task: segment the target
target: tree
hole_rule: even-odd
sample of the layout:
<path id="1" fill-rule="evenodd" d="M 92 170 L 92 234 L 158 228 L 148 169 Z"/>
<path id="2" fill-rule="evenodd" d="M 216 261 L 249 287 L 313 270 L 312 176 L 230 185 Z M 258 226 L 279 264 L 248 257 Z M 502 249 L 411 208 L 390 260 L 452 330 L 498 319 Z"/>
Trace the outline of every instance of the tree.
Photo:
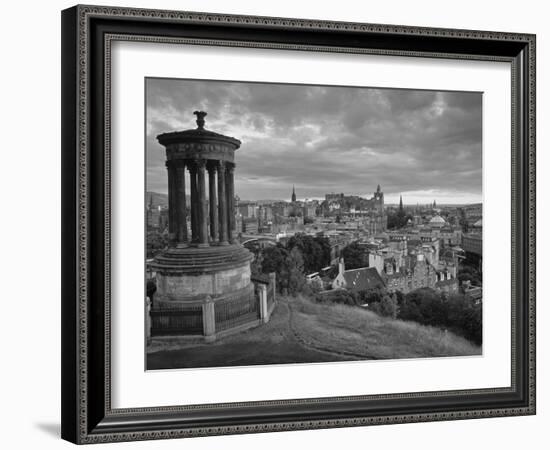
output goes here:
<path id="1" fill-rule="evenodd" d="M 152 258 L 162 250 L 165 249 L 168 244 L 168 240 L 166 236 L 159 232 L 154 231 L 147 232 L 146 246 L 147 254 L 147 258 Z"/>
<path id="2" fill-rule="evenodd" d="M 441 317 L 444 312 L 441 308 L 439 310 L 436 304 L 442 300 L 437 292 L 430 288 L 420 288 L 406 294 L 403 303 L 400 308 L 399 314 L 399 318 L 403 320 L 409 320 L 418 322 L 422 324 L 436 325 L 447 322 Z M 437 319 L 433 318 L 437 315 Z"/>
<path id="3" fill-rule="evenodd" d="M 303 268 L 303 258 L 300 251 L 296 248 L 293 248 L 284 259 L 283 263 L 277 277 L 280 281 L 280 289 L 282 293 L 286 292 L 291 295 L 295 295 L 301 291 L 305 284 L 305 278 Z"/>
<path id="4" fill-rule="evenodd" d="M 391 213 L 387 215 L 387 225 L 388 229 L 398 229 L 403 227 L 407 225 L 409 219 L 411 220 L 414 218 L 410 215 L 405 214 L 404 210 L 399 210 L 395 213 Z"/>
<path id="5" fill-rule="evenodd" d="M 457 277 L 460 282 L 461 283 L 465 281 L 470 281 L 472 285 L 479 286 L 481 285 L 481 273 L 475 268 L 469 265 L 462 263 L 459 270 Z"/>
<path id="6" fill-rule="evenodd" d="M 311 273 L 316 272 L 330 264 L 330 244 L 327 238 L 307 235 L 302 232 L 291 237 L 288 241 L 286 247 L 290 251 L 295 248 L 299 249 L 302 255 L 305 273 Z"/>
<path id="7" fill-rule="evenodd" d="M 270 273 L 274 272 L 279 274 L 284 263 L 284 261 L 288 253 L 285 248 L 278 244 L 274 246 L 267 247 L 262 250 L 261 257 L 262 258 L 261 265 L 261 271 L 264 273 Z"/>
<path id="8" fill-rule="evenodd" d="M 261 257 L 261 272 L 266 273 L 276 272 L 277 288 L 280 293 L 294 295 L 302 291 L 305 285 L 304 264 L 304 260 L 300 250 L 296 247 L 292 248 L 290 251 L 278 243 L 277 245 L 263 249 Z"/>
<path id="9" fill-rule="evenodd" d="M 364 290 L 357 292 L 358 304 L 362 305 L 367 304 L 371 305 L 372 304 L 381 302 L 383 300 L 384 296 L 388 295 L 385 288 L 373 288 L 375 289 Z"/>
<path id="10" fill-rule="evenodd" d="M 378 314 L 385 317 L 391 317 L 392 319 L 396 319 L 398 314 L 399 309 L 397 299 L 394 293 L 391 295 L 387 294 L 383 296 L 381 301 L 370 304 L 369 308 Z"/>
<path id="11" fill-rule="evenodd" d="M 344 259 L 346 269 L 355 269 L 368 266 L 368 253 L 357 242 L 353 242 L 347 246 L 342 250 L 342 256 Z"/>
<path id="12" fill-rule="evenodd" d="M 482 343 L 482 304 L 476 304 L 470 299 L 461 294 L 455 294 L 450 296 L 448 303 L 448 325 L 468 339 L 479 345 Z"/>

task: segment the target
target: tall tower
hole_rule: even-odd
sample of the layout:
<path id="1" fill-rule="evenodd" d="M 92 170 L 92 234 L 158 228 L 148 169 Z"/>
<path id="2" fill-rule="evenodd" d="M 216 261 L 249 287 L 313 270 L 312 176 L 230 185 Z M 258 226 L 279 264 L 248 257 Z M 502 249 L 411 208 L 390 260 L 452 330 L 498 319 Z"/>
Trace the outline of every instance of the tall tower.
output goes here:
<path id="1" fill-rule="evenodd" d="M 296 199 L 295 188 L 293 184 L 293 189 L 291 197 L 291 202 L 296 202 Z"/>
<path id="2" fill-rule="evenodd" d="M 157 139 L 166 149 L 166 165 L 168 172 L 169 215 L 168 226 L 170 243 L 168 249 L 156 256 L 152 265 L 156 271 L 157 290 L 151 311 L 152 325 L 152 335 L 203 335 L 206 340 L 214 340 L 219 331 L 229 332 L 232 328 L 260 324 L 260 308 L 255 296 L 252 282 L 250 264 L 254 256 L 235 239 L 234 189 L 235 152 L 242 143 L 236 139 L 204 129 L 206 112 L 195 110 L 197 129 L 160 134 Z M 189 174 L 190 204 L 190 233 L 188 227 L 186 197 L 186 178 Z"/>
<path id="3" fill-rule="evenodd" d="M 374 194 L 374 203 L 375 209 L 379 215 L 384 213 L 384 194 L 381 190 L 381 186 L 378 184 L 376 192 Z"/>

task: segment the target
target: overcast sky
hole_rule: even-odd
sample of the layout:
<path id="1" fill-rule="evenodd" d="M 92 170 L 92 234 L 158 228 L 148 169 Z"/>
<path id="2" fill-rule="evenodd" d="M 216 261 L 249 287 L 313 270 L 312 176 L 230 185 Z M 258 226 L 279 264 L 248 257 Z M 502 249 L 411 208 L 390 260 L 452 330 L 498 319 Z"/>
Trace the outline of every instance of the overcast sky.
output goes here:
<path id="1" fill-rule="evenodd" d="M 481 93 L 444 92 L 389 89 L 163 79 L 148 79 L 146 92 L 147 124 L 147 191 L 167 193 L 165 149 L 155 139 L 159 133 L 196 128 L 194 110 L 208 111 L 205 128 L 242 140 L 241 148 L 236 152 L 235 193 L 242 199 L 289 199 L 294 184 L 298 199 L 321 198 L 328 192 L 339 192 L 370 197 L 380 183 L 387 203 L 397 203 L 402 193 L 404 204 L 428 203 L 435 200 L 439 203 L 459 203 L 480 202 L 482 193 L 482 97 Z"/>

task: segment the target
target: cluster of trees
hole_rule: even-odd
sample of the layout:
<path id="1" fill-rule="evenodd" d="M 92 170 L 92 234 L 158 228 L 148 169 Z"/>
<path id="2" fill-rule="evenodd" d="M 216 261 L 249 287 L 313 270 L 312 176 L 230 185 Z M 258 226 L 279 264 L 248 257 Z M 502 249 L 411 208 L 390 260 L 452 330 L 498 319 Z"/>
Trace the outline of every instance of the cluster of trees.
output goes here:
<path id="1" fill-rule="evenodd" d="M 166 248 L 168 244 L 168 237 L 162 233 L 155 231 L 148 231 L 146 239 L 146 248 L 147 258 L 152 258 L 162 250 Z"/>
<path id="2" fill-rule="evenodd" d="M 258 252 L 252 266 L 253 273 L 276 273 L 277 288 L 280 293 L 294 295 L 307 289 L 305 278 L 305 274 L 316 272 L 330 264 L 330 245 L 327 238 L 321 237 L 316 237 L 303 234 L 297 234 L 289 239 L 285 245 L 279 243 L 274 246 L 264 248 Z"/>
<path id="3" fill-rule="evenodd" d="M 269 273 L 276 272 L 277 290 L 281 293 L 286 294 L 295 295 L 303 290 L 305 284 L 304 265 L 304 260 L 300 251 L 296 248 L 289 250 L 280 244 L 263 249 L 259 258 L 257 258 L 252 268 L 253 272 Z"/>
<path id="4" fill-rule="evenodd" d="M 398 318 L 405 320 L 411 320 L 422 324 L 447 328 L 465 337 L 478 345 L 482 344 L 482 304 L 476 304 L 471 300 L 461 294 L 446 295 L 429 288 L 421 288 L 404 295 L 399 306 Z"/>
<path id="5" fill-rule="evenodd" d="M 400 199 L 399 207 L 396 213 L 389 213 L 387 217 L 387 225 L 388 229 L 398 229 L 403 227 L 407 225 L 408 220 L 411 219 L 412 221 L 412 215 L 407 215 L 404 209 L 402 199 L 401 197 Z"/>
<path id="6" fill-rule="evenodd" d="M 364 251 L 366 250 L 360 246 L 358 242 L 353 242 L 342 250 L 342 257 L 344 258 L 346 269 L 355 269 L 368 266 L 368 252 Z"/>
<path id="7" fill-rule="evenodd" d="M 389 213 L 387 216 L 387 225 L 388 229 L 398 229 L 406 226 L 409 219 L 412 220 L 413 218 L 411 214 L 406 214 L 403 209 L 399 209 L 396 213 Z"/>
<path id="8" fill-rule="evenodd" d="M 448 329 L 472 341 L 478 345 L 482 344 L 482 304 L 476 304 L 461 294 L 448 295 L 444 293 L 440 293 L 430 288 L 421 288 L 406 294 L 399 292 L 390 294 L 384 289 L 354 292 L 342 290 L 336 290 L 329 293 L 317 294 L 314 297 L 317 302 L 346 304 L 352 306 L 358 306 L 368 304 L 367 308 L 382 316 Z"/>
<path id="9" fill-rule="evenodd" d="M 305 273 L 311 273 L 316 272 L 329 265 L 330 263 L 330 256 L 331 250 L 329 241 L 327 238 L 318 236 L 312 236 L 301 233 L 295 235 L 288 239 L 286 246 L 288 250 L 298 249 L 302 255 L 304 262 L 304 269 Z"/>
<path id="10" fill-rule="evenodd" d="M 482 279 L 482 275 L 480 271 L 475 267 L 469 264 L 461 263 L 459 271 L 457 277 L 460 282 L 461 283 L 465 281 L 470 281 L 472 285 L 476 286 L 480 286 Z"/>

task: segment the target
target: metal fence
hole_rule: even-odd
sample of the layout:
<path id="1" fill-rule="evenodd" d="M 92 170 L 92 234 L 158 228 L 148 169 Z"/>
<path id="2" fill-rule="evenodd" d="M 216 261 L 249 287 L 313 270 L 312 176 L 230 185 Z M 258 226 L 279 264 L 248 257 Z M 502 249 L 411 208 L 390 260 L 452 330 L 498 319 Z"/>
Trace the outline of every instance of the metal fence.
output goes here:
<path id="1" fill-rule="evenodd" d="M 203 335 L 203 317 L 201 305 L 192 306 L 188 305 L 171 305 L 170 307 L 154 308 L 150 310 L 151 318 L 151 336 L 172 335 L 182 334 L 193 335 Z"/>
<path id="2" fill-rule="evenodd" d="M 215 303 L 215 316 L 216 332 L 221 331 L 258 320 L 260 317 L 260 311 L 258 298 L 252 290 L 251 292 L 245 293 L 220 300 Z"/>

